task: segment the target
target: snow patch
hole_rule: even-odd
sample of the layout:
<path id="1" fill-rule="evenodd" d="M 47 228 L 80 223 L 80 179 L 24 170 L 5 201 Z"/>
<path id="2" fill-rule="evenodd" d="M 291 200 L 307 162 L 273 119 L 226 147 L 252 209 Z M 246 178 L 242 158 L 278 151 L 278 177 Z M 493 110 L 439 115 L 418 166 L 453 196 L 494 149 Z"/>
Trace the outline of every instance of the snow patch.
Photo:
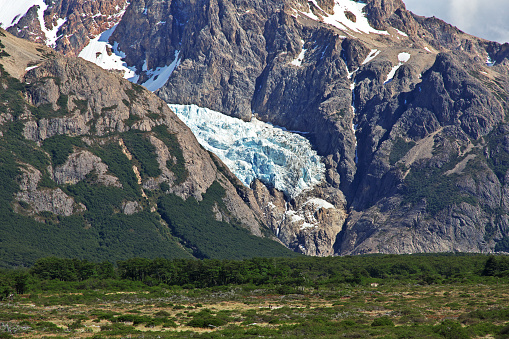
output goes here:
<path id="1" fill-rule="evenodd" d="M 404 36 L 404 37 L 408 37 L 408 35 L 404 32 L 401 31 L 397 29 L 395 29 L 398 34 Z"/>
<path id="2" fill-rule="evenodd" d="M 294 223 L 301 221 L 303 221 L 306 219 L 303 216 L 292 213 L 292 215 L 289 214 L 291 213 L 288 213 L 286 214 L 290 216 L 290 220 L 293 224 Z"/>
<path id="3" fill-rule="evenodd" d="M 319 210 L 321 208 L 328 209 L 332 209 L 336 208 L 330 203 L 322 199 L 318 198 L 312 198 L 305 202 L 304 205 L 305 206 L 310 204 L 314 206 L 315 210 Z"/>
<path id="4" fill-rule="evenodd" d="M 56 47 L 56 42 L 59 37 L 58 35 L 57 37 L 58 30 L 64 25 L 67 20 L 67 18 L 61 19 L 63 18 L 59 18 L 58 20 L 57 18 L 57 25 L 55 26 L 50 30 L 48 30 L 44 28 L 43 31 L 45 33 L 46 39 L 46 44 L 51 47 L 54 48 Z"/>
<path id="5" fill-rule="evenodd" d="M 406 63 L 404 62 L 408 62 L 411 56 L 411 54 L 409 53 L 403 52 L 398 54 L 398 58 L 399 62 Z"/>
<path id="6" fill-rule="evenodd" d="M 256 178 L 273 186 L 292 198 L 320 183 L 324 177 L 325 167 L 317 153 L 313 150 L 309 141 L 299 134 L 290 132 L 280 128 L 253 118 L 251 122 L 245 122 L 208 109 L 192 105 L 176 105 L 170 104 L 169 106 L 183 122 L 187 124 L 203 147 L 216 154 L 245 185 L 249 185 Z"/>
<path id="7" fill-rule="evenodd" d="M 27 72 L 31 70 L 40 67 L 38 65 L 34 66 L 26 67 L 25 70 Z"/>
<path id="8" fill-rule="evenodd" d="M 296 66 L 301 67 L 306 53 L 307 49 L 304 49 L 304 41 L 302 40 L 301 39 L 302 49 L 300 53 L 297 57 L 297 58 L 291 61 L 291 64 Z"/>
<path id="9" fill-rule="evenodd" d="M 48 7 L 43 0 L 37 0 L 33 3 L 38 6 L 37 15 L 41 30 L 45 36 L 45 44 L 53 48 L 56 46 L 56 42 L 59 37 L 57 35 L 59 29 L 64 25 L 68 18 L 58 18 L 56 25 L 51 28 L 53 29 L 47 29 L 44 19 L 44 13 Z"/>
<path id="10" fill-rule="evenodd" d="M 151 77 L 141 85 L 145 87 L 149 90 L 153 92 L 160 88 L 166 83 L 176 67 L 181 63 L 179 57 L 180 51 L 175 51 L 174 61 L 170 65 L 163 67 L 158 67 L 154 70 L 146 70 L 147 66 L 146 63 L 146 59 L 143 66 L 143 70 L 148 72 L 146 73 Z"/>
<path id="11" fill-rule="evenodd" d="M 135 67 L 128 67 L 126 63 L 121 59 L 125 57 L 125 54 L 118 50 L 118 43 L 115 42 L 113 46 L 107 41 L 117 27 L 117 24 L 95 38 L 90 40 L 89 44 L 79 53 L 79 57 L 91 62 L 107 70 L 119 70 L 124 72 L 124 78 L 125 78 L 135 83 L 138 79 Z M 107 53 L 109 48 L 111 55 Z"/>
<path id="12" fill-rule="evenodd" d="M 320 18 L 310 11 L 308 12 L 298 12 L 316 21 L 322 21 L 327 24 L 331 25 L 341 30 L 349 30 L 354 32 L 370 34 L 371 33 L 389 35 L 389 33 L 385 31 L 377 30 L 371 27 L 363 10 L 366 5 L 366 3 L 354 1 L 355 0 L 335 0 L 335 4 L 333 10 L 334 14 L 329 15 L 318 6 L 317 2 L 313 0 L 313 4 L 319 9 L 322 10 L 325 16 Z M 355 22 L 351 21 L 347 16 L 346 12 L 349 12 L 355 16 Z"/>
<path id="13" fill-rule="evenodd" d="M 486 61 L 486 65 L 489 67 L 491 67 L 495 66 L 496 62 L 492 60 L 490 56 L 488 56 Z"/>
<path id="14" fill-rule="evenodd" d="M 316 227 L 317 225 L 305 222 L 301 225 L 300 229 L 303 230 L 303 229 Z"/>
<path id="15" fill-rule="evenodd" d="M 410 59 L 411 55 L 411 54 L 404 52 L 398 54 L 398 61 L 399 61 L 398 65 L 394 66 L 391 70 L 387 76 L 387 80 L 383 83 L 386 84 L 392 81 L 394 77 L 397 70 L 405 63 Z"/>
<path id="16" fill-rule="evenodd" d="M 362 63 L 362 65 L 363 65 L 371 61 L 377 56 L 379 55 L 381 51 L 376 49 L 372 49 L 370 53 Z"/>

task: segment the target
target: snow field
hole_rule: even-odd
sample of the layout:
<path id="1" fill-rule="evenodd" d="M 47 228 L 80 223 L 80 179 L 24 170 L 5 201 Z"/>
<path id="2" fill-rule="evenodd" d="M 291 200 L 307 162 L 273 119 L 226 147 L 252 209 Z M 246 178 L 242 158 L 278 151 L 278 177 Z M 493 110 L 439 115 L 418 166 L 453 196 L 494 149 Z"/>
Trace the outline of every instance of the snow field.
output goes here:
<path id="1" fill-rule="evenodd" d="M 121 60 L 125 57 L 125 54 L 118 50 L 116 42 L 113 46 L 108 42 L 109 38 L 113 33 L 116 28 L 116 25 L 94 38 L 90 40 L 88 45 L 80 52 L 79 57 L 96 64 L 97 65 L 104 69 L 111 70 L 119 70 L 124 72 L 124 78 L 133 82 L 137 81 L 139 77 L 136 73 L 136 67 L 127 67 L 126 63 Z M 108 53 L 108 49 L 113 52 L 110 56 Z"/>
<path id="2" fill-rule="evenodd" d="M 27 12 L 32 6 L 37 5 L 41 8 L 44 7 L 45 10 L 47 7 L 43 0 L 0 0 L 0 26 L 5 29 L 14 25 L 18 23 L 22 16 L 24 16 Z"/>

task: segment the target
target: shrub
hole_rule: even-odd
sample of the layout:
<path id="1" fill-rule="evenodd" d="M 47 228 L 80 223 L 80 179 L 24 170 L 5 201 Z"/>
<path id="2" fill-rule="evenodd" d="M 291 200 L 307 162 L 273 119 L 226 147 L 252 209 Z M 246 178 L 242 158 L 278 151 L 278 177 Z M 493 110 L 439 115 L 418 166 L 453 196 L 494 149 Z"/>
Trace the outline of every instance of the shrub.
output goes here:
<path id="1" fill-rule="evenodd" d="M 468 339 L 469 336 L 465 329 L 462 327 L 460 323 L 450 320 L 445 320 L 440 324 L 435 326 L 434 332 L 448 339 Z"/>
<path id="2" fill-rule="evenodd" d="M 372 322 L 371 326 L 377 327 L 378 326 L 395 326 L 393 321 L 388 317 L 387 316 L 384 316 L 377 318 Z"/>
<path id="3" fill-rule="evenodd" d="M 155 152 L 156 148 L 150 142 L 142 133 L 138 133 L 130 131 L 123 134 L 124 141 L 126 146 L 133 155 L 141 164 L 142 174 L 151 177 L 156 177 L 161 174 L 157 160 L 157 157 Z"/>
<path id="4" fill-rule="evenodd" d="M 187 323 L 188 326 L 195 327 L 206 328 L 213 327 L 217 327 L 225 325 L 229 322 L 230 318 L 226 316 L 215 316 L 204 310 L 200 312 L 194 314 L 193 319 Z"/>

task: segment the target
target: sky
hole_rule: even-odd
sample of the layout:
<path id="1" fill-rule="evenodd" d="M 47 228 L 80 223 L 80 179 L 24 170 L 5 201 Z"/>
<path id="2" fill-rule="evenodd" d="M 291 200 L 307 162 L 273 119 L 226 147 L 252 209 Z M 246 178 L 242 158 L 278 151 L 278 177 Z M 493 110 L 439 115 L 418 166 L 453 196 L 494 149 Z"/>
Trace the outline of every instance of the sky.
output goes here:
<path id="1" fill-rule="evenodd" d="M 509 42 L 509 0 L 408 0 L 402 0 L 405 2 L 407 9 L 419 15 L 426 16 L 435 16 L 457 27 L 463 31 L 470 34 L 490 40 L 498 41 L 502 43 Z"/>

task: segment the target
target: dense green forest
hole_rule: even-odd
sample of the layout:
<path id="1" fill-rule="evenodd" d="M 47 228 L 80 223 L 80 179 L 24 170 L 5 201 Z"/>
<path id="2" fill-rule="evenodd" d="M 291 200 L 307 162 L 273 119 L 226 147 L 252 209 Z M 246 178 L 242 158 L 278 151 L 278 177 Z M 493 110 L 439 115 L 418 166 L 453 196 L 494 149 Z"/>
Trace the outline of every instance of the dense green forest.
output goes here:
<path id="1" fill-rule="evenodd" d="M 416 283 L 428 285 L 450 283 L 480 282 L 491 277 L 509 279 L 509 257 L 461 254 L 440 254 L 422 255 L 380 255 L 316 258 L 312 257 L 286 258 L 255 258 L 243 260 L 191 259 L 158 259 L 136 258 L 120 261 L 115 265 L 107 261 L 96 263 L 86 260 L 51 257 L 39 259 L 31 268 L 5 270 L 1 271 L 1 282 L 3 299 L 13 292 L 22 293 L 55 285 L 59 288 L 84 289 L 95 285 L 112 284 L 113 280 L 129 286 L 129 282 L 138 282 L 147 286 L 180 286 L 186 288 L 204 288 L 231 285 L 278 285 L 280 293 L 292 293 L 299 286 L 332 286 L 338 284 L 350 284 L 357 285 L 377 282 L 398 281 L 402 283 Z"/>

